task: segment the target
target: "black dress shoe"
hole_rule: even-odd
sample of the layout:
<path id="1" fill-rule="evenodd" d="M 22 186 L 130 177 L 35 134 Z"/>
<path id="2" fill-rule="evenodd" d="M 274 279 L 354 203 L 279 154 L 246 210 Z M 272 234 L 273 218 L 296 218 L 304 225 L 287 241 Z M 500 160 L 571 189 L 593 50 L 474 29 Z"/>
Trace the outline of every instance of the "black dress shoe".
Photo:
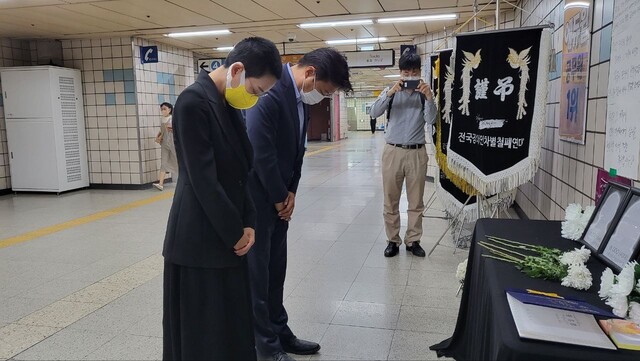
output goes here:
<path id="1" fill-rule="evenodd" d="M 317 353 L 321 348 L 318 343 L 302 340 L 295 337 L 287 342 L 281 342 L 282 347 L 285 352 L 300 355 L 309 355 Z"/>
<path id="2" fill-rule="evenodd" d="M 277 353 L 272 356 L 271 360 L 276 361 L 296 361 L 295 359 L 286 353 L 281 351 Z"/>
<path id="3" fill-rule="evenodd" d="M 399 246 L 396 243 L 392 242 L 388 242 L 388 244 L 384 252 L 384 256 L 387 257 L 393 257 L 398 254 L 399 250 Z"/>
<path id="4" fill-rule="evenodd" d="M 410 245 L 412 246 L 406 246 L 406 248 L 408 252 L 412 252 L 412 254 L 418 257 L 425 257 L 426 255 L 425 250 L 420 246 L 419 242 L 414 242 Z"/>

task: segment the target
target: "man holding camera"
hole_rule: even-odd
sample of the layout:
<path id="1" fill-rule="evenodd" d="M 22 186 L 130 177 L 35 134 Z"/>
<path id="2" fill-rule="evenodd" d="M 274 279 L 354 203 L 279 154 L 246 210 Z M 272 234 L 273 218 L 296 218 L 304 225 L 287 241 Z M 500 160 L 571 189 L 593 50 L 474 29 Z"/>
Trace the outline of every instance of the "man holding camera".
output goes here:
<path id="1" fill-rule="evenodd" d="M 388 244 L 384 252 L 385 257 L 392 257 L 396 255 L 402 242 L 400 235 L 400 220 L 399 205 L 403 184 L 406 178 L 406 189 L 408 201 L 408 222 L 405 240 L 406 250 L 419 257 L 425 257 L 425 252 L 420 243 L 423 231 L 422 222 L 422 213 L 424 209 L 424 195 L 428 158 L 425 146 L 425 124 L 434 125 L 438 113 L 430 86 L 420 78 L 421 70 L 421 59 L 416 53 L 403 54 L 399 61 L 401 79 L 390 88 L 388 87 L 382 92 L 371 108 L 370 116 L 376 118 L 387 112 L 388 126 L 385 137 L 386 143 L 382 157 L 382 168 L 384 199 L 384 212 L 385 229 L 388 239 Z"/>

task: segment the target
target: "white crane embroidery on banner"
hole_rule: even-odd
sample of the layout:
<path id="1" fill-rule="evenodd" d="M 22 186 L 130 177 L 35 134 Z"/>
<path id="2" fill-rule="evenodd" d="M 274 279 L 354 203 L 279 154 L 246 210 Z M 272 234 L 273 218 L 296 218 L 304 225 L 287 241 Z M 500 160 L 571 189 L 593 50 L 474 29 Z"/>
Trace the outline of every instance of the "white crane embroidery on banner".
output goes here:
<path id="1" fill-rule="evenodd" d="M 473 69 L 477 69 L 481 62 L 481 57 L 480 55 L 481 49 L 478 49 L 475 54 L 469 52 L 463 51 L 465 58 L 463 62 L 463 69 L 461 78 L 462 80 L 462 87 L 463 93 L 461 99 L 457 102 L 462 104 L 458 108 L 463 115 L 469 116 L 469 107 L 471 92 L 471 73 Z"/>
<path id="2" fill-rule="evenodd" d="M 509 47 L 509 54 L 507 60 L 512 68 L 520 70 L 520 81 L 519 92 L 518 109 L 516 118 L 517 120 L 522 119 L 526 112 L 527 103 L 525 99 L 525 96 L 530 75 L 529 74 L 529 70 L 530 58 L 529 53 L 532 47 L 530 47 L 519 53 L 513 49 Z"/>
<path id="3" fill-rule="evenodd" d="M 454 79 L 454 75 L 451 66 L 447 65 L 446 67 L 446 71 L 444 87 L 443 92 L 444 90 L 444 100 L 445 102 L 443 111 L 444 115 L 443 117 L 446 123 L 451 123 L 452 93 L 453 83 Z"/>

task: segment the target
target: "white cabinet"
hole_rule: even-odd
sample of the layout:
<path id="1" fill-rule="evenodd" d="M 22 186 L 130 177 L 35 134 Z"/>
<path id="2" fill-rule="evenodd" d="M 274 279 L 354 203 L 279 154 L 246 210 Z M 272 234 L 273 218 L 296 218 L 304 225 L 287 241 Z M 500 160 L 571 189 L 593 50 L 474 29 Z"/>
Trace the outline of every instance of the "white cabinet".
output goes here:
<path id="1" fill-rule="evenodd" d="M 61 192 L 89 186 L 88 170 L 81 75 L 79 70 L 48 66 L 16 67 L 0 69 L 0 80 L 2 87 L 9 153 L 12 191 L 30 191 Z"/>

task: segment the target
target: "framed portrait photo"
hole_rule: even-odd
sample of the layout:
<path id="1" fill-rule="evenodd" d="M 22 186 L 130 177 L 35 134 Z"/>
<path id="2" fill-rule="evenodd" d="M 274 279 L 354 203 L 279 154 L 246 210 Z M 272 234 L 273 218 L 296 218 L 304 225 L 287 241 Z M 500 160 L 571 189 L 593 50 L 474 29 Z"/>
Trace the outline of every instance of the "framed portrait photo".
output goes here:
<path id="1" fill-rule="evenodd" d="M 630 260 L 634 260 L 637 256 L 640 249 L 640 190 L 636 189 L 632 189 L 621 214 L 619 219 L 611 229 L 611 233 L 602 249 L 601 256 L 605 262 L 612 266 L 616 271 L 620 271 Z"/>
<path id="2" fill-rule="evenodd" d="M 613 222 L 621 206 L 626 200 L 629 188 L 625 186 L 616 183 L 610 182 L 605 190 L 600 202 L 594 211 L 582 237 L 582 242 L 596 254 L 599 254 L 606 237 Z"/>

